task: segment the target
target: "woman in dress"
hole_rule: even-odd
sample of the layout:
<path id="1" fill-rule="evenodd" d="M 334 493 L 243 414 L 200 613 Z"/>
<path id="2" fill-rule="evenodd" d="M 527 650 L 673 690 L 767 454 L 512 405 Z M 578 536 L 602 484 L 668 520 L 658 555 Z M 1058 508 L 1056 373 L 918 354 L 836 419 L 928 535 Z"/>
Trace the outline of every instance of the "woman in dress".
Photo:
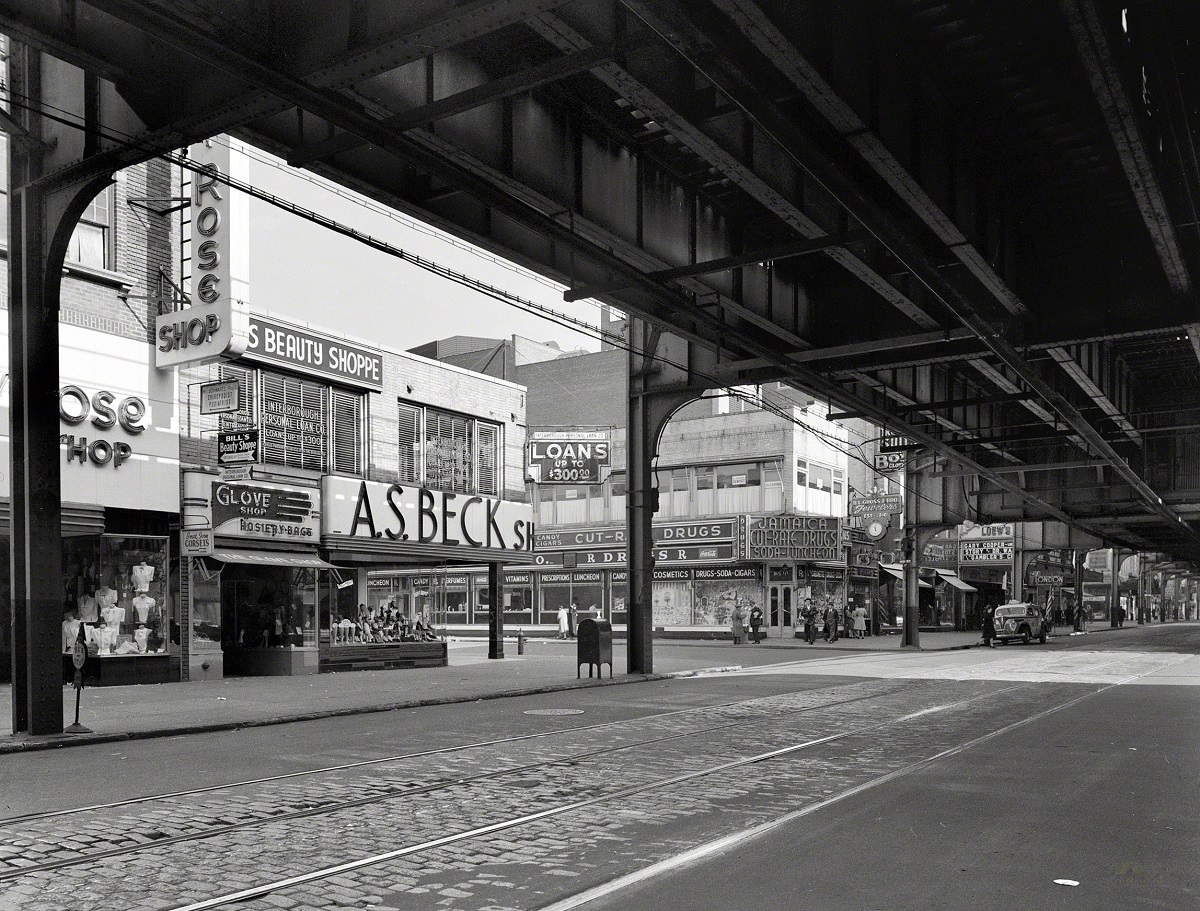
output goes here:
<path id="1" fill-rule="evenodd" d="M 558 630 L 558 639 L 564 639 L 568 638 L 569 628 L 569 613 L 566 606 L 561 606 L 557 614 Z"/>
<path id="2" fill-rule="evenodd" d="M 741 605 L 735 602 L 731 616 L 731 629 L 734 645 L 741 644 L 744 637 L 744 626 L 745 618 Z"/>

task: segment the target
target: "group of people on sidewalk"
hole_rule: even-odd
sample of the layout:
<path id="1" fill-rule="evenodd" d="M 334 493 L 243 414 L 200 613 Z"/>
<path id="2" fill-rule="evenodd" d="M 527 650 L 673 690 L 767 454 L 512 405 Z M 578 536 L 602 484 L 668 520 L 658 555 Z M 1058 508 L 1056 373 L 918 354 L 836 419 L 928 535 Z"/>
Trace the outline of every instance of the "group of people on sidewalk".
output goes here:
<path id="1" fill-rule="evenodd" d="M 815 607 L 811 598 L 806 598 L 798 618 L 803 624 L 805 641 L 815 645 L 819 621 L 823 626 L 823 638 L 830 643 L 839 640 L 839 628 L 844 625 L 847 638 L 865 639 L 867 628 L 867 611 L 860 605 L 842 615 L 843 611 L 830 603 L 823 608 Z M 764 624 L 764 614 L 762 608 L 756 605 L 750 609 L 748 617 L 740 604 L 735 604 L 731 616 L 731 631 L 734 645 L 742 644 L 746 635 L 747 619 L 753 643 L 761 643 L 761 631 Z"/>
<path id="2" fill-rule="evenodd" d="M 764 614 L 762 608 L 757 605 L 751 606 L 748 617 L 739 603 L 735 603 L 731 615 L 731 629 L 734 645 L 741 644 L 745 638 L 748 623 L 753 643 L 758 645 L 761 641 L 761 631 L 764 624 Z"/>

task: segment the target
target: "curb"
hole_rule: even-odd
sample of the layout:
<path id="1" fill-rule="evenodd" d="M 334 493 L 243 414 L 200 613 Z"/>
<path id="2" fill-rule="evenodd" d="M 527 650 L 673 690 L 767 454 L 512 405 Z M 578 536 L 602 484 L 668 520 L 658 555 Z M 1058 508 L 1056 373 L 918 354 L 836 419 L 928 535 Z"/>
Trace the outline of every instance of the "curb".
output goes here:
<path id="1" fill-rule="evenodd" d="M 411 700 L 381 705 L 344 708 L 250 720 L 158 728 L 140 731 L 82 734 L 59 734 L 34 737 L 12 736 L 0 739 L 0 755 L 32 752 L 86 745 L 229 731 L 340 717 L 386 712 L 398 710 L 575 690 L 601 686 L 611 686 L 673 679 L 677 674 L 640 674 L 617 679 L 590 679 L 569 683 L 430 699 Z"/>

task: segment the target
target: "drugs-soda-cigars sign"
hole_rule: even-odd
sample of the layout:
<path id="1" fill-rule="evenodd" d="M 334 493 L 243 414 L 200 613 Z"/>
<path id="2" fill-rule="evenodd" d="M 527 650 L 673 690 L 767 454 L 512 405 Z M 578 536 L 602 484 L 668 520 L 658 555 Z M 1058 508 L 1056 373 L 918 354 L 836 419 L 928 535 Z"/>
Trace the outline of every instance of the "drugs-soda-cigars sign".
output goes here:
<path id="1" fill-rule="evenodd" d="M 322 481 L 323 501 L 322 536 L 373 540 L 383 543 L 459 548 L 465 553 L 475 550 L 533 551 L 534 528 L 532 504 L 502 500 L 493 497 L 446 492 L 410 485 L 390 484 L 336 476 L 325 476 Z"/>
<path id="2" fill-rule="evenodd" d="M 319 521 L 315 490 L 284 487 L 280 485 L 229 483 L 218 481 L 212 485 L 212 526 L 215 534 L 247 538 L 316 542 L 319 531 Z"/>

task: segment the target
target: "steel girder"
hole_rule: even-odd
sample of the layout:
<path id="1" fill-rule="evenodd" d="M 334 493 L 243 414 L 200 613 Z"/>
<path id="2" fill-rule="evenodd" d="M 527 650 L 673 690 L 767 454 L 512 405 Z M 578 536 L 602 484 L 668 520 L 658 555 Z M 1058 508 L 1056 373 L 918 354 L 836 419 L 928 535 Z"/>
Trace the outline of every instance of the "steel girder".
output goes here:
<path id="1" fill-rule="evenodd" d="M 390 3 L 226 4 L 215 18 L 207 8 L 152 0 L 75 0 L 56 12 L 32 0 L 0 0 L 0 20 L 9 32 L 98 76 L 123 120 L 88 157 L 114 167 L 226 130 L 378 199 L 605 298 L 714 354 L 707 378 L 715 383 L 784 378 L 909 436 L 978 478 L 977 508 L 1087 524 L 1100 537 L 1200 555 L 1200 545 L 1156 473 L 1164 445 L 1154 430 L 1200 390 L 1194 341 L 1196 229 L 1186 227 L 1196 169 L 1188 170 L 1196 78 L 1176 57 L 1197 45 L 1196 15 L 1175 1 L 1161 23 L 1147 15 L 1122 37 L 1118 4 L 1103 0 L 999 9 L 959 0 L 932 7 L 907 0 L 863 4 L 832 0 Z M 1008 475 L 1006 467 L 1103 460 L 1105 482 L 1130 490 L 1129 511 L 1105 517 L 1098 503 L 1048 499 Z M 1144 69 L 1154 77 L 1155 95 L 1139 100 L 1130 78 Z M 1147 131 L 1163 122 L 1172 126 L 1157 154 Z M 1153 382 L 1165 356 L 1173 371 L 1169 384 Z M 68 161 L 45 180 L 73 178 Z"/>

